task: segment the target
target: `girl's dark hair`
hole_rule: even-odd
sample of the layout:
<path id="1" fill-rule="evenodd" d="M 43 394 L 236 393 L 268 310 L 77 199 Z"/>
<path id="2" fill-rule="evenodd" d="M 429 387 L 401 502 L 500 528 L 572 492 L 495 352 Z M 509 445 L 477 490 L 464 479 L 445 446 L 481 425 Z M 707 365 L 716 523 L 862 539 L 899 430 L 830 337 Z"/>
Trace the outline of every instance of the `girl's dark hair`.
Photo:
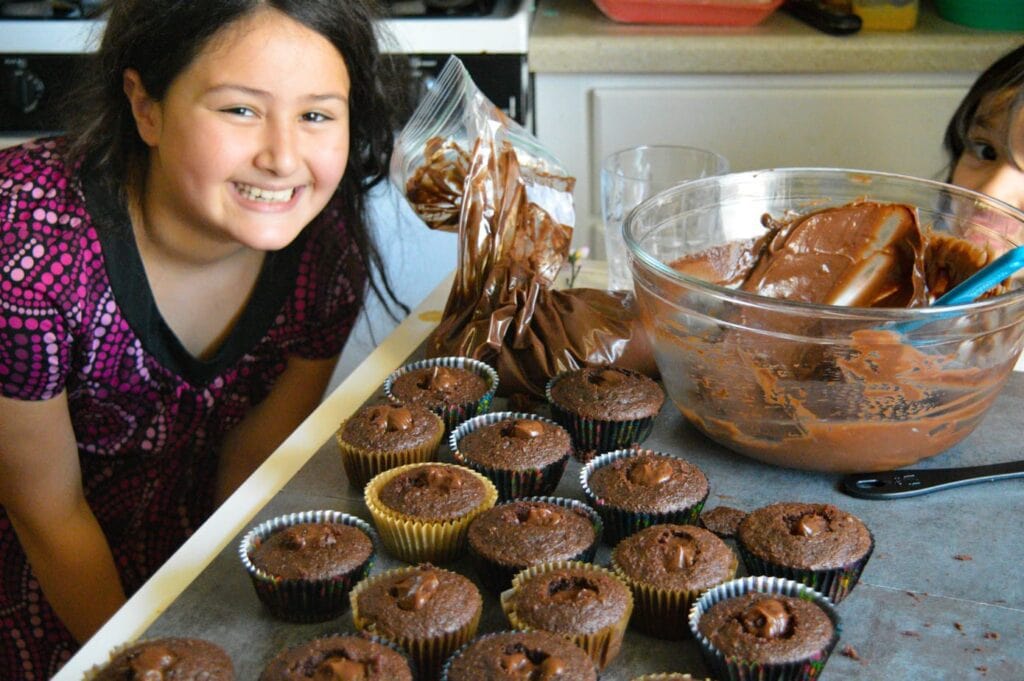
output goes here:
<path id="1" fill-rule="evenodd" d="M 394 318 L 394 305 L 408 313 L 408 308 L 397 299 L 387 279 L 380 254 L 373 240 L 366 221 L 366 192 L 387 178 L 395 131 L 399 124 L 392 91 L 404 92 L 398 70 L 378 52 L 374 20 L 380 16 L 374 0 L 107 0 L 104 5 L 107 23 L 87 80 L 74 100 L 80 108 L 69 122 L 72 159 L 89 159 L 90 168 L 120 187 L 139 187 L 145 173 L 149 150 L 139 136 L 131 109 L 123 88 L 123 73 L 128 67 L 137 70 L 148 95 L 156 100 L 162 100 L 173 80 L 192 62 L 214 34 L 226 26 L 263 8 L 273 8 L 327 38 L 343 57 L 350 79 L 350 145 L 346 170 L 335 195 L 339 195 L 341 214 L 355 239 L 368 274 L 369 285 Z"/>
<path id="2" fill-rule="evenodd" d="M 1000 58 L 986 69 L 976 80 L 959 105 L 947 126 L 944 138 L 943 145 L 949 159 L 947 182 L 951 178 L 953 169 L 966 148 L 968 132 L 983 99 L 994 93 L 1019 89 L 1024 85 L 1024 44 Z"/>

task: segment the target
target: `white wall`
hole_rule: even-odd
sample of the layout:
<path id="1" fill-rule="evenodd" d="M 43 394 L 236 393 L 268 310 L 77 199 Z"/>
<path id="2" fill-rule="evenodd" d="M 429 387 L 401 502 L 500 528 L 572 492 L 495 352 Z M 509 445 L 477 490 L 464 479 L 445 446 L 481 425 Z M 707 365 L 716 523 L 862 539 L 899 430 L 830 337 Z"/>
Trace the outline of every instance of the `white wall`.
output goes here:
<path id="1" fill-rule="evenodd" d="M 457 234 L 430 230 L 413 212 L 404 198 L 392 184 L 374 188 L 370 205 L 371 225 L 378 242 L 392 286 L 400 300 L 413 309 L 454 269 L 457 257 Z M 371 295 L 343 352 L 330 384 L 330 389 L 336 387 L 398 324 L 386 314 L 379 300 Z"/>

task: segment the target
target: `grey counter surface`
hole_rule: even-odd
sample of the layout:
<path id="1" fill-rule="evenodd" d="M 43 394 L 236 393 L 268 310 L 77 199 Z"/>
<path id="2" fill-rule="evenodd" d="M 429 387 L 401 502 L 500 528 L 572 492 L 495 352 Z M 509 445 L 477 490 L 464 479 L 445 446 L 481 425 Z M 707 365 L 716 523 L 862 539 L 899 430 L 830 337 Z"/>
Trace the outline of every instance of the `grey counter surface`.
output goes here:
<path id="1" fill-rule="evenodd" d="M 856 589 L 838 607 L 842 620 L 842 637 L 821 678 L 825 681 L 849 679 L 1021 681 L 1024 677 L 1024 585 L 1017 574 L 1024 562 L 1024 480 L 980 484 L 896 501 L 866 501 L 838 493 L 835 475 L 780 469 L 741 457 L 714 444 L 686 424 L 672 405 L 666 404 L 645 447 L 678 455 L 702 467 L 711 483 L 706 509 L 724 505 L 750 510 L 764 504 L 785 500 L 833 503 L 863 519 L 875 534 L 876 548 Z M 233 656 L 239 681 L 256 680 L 267 661 L 282 648 L 324 634 L 354 630 L 350 612 L 331 622 L 299 625 L 274 620 L 259 602 L 236 553 L 240 536 L 235 538 L 153 623 L 141 638 L 176 635 L 207 638 L 223 646 Z M 360 494 L 347 484 L 334 439 L 328 441 L 254 519 L 252 525 L 284 513 L 322 508 L 345 511 L 370 520 Z M 1020 459 L 1024 432 L 1021 405 L 1024 395 L 1024 374 L 1015 373 L 980 428 L 954 449 L 914 466 L 919 468 L 972 465 Z M 666 642 L 628 631 L 622 654 L 602 674 L 603 681 L 626 681 L 641 673 L 680 671 L 702 678 L 707 671 L 693 641 Z M 486 593 L 481 633 L 507 628 L 495 596 Z M 579 464 L 572 461 L 556 492 L 560 496 L 582 498 L 578 480 Z M 372 574 L 401 564 L 386 555 L 377 559 Z M 449 567 L 476 578 L 467 562 L 460 560 Z M 607 564 L 608 547 L 602 547 L 596 562 Z"/>
<path id="2" fill-rule="evenodd" d="M 831 36 L 816 30 L 779 9 L 758 25 L 748 27 L 629 24 L 616 23 L 602 14 L 591 0 L 538 0 L 530 38 L 529 57 L 530 71 L 537 73 L 834 73 L 896 73 L 979 72 L 1003 54 L 1024 42 L 1024 32 L 979 30 L 952 23 L 939 17 L 931 0 L 922 0 L 916 27 L 908 31 L 864 31 L 848 36 Z"/>

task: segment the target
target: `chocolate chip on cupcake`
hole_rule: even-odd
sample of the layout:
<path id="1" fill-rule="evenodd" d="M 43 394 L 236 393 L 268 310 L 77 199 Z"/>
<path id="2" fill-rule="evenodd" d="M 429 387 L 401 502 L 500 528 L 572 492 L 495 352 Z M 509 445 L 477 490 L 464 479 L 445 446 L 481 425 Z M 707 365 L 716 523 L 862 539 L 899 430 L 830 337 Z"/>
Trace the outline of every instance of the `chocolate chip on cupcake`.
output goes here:
<path id="1" fill-rule="evenodd" d="M 528 680 L 547 681 L 597 681 L 597 670 L 594 663 L 582 649 L 560 635 L 541 631 L 512 631 L 487 634 L 471 641 L 449 658 L 442 673 L 441 681 L 524 681 Z"/>
<path id="2" fill-rule="evenodd" d="M 568 432 L 553 421 L 532 414 L 515 412 L 496 412 L 475 417 L 462 423 L 449 435 L 450 448 L 456 461 L 477 471 L 489 478 L 497 487 L 501 500 L 549 494 L 557 487 L 572 451 L 572 444 Z"/>
<path id="3" fill-rule="evenodd" d="M 445 431 L 444 423 L 440 416 L 422 405 L 380 404 L 362 407 L 341 425 L 336 434 L 336 439 L 348 480 L 355 487 L 361 490 L 372 477 L 385 470 L 412 463 L 434 460 Z"/>
<path id="4" fill-rule="evenodd" d="M 470 523 L 468 534 L 469 553 L 483 584 L 493 591 L 501 591 L 508 588 L 514 575 L 525 568 L 545 562 L 564 560 L 592 561 L 601 535 L 602 523 L 595 511 L 579 501 L 553 497 L 535 497 L 501 504 L 482 513 Z"/>
<path id="5" fill-rule="evenodd" d="M 183 681 L 233 681 L 235 677 L 232 661 L 227 653 L 219 645 L 203 639 L 170 637 L 141 641 L 127 646 L 114 653 L 109 661 L 88 675 L 91 681 L 120 681 L 136 679 L 179 679 Z"/>
<path id="6" fill-rule="evenodd" d="M 369 524 L 354 516 L 336 511 L 308 511 L 280 516 L 256 526 L 243 537 L 239 547 L 239 555 L 260 599 L 277 618 L 297 622 L 320 622 L 340 616 L 348 606 L 347 595 L 352 586 L 369 572 L 375 553 L 376 534 Z"/>
<path id="7" fill-rule="evenodd" d="M 465 549 L 466 533 L 470 522 L 478 515 L 495 504 L 498 495 L 494 485 L 482 475 L 462 466 L 444 463 L 420 463 L 400 467 L 382 472 L 372 479 L 365 488 L 364 499 L 385 547 L 390 554 L 406 562 L 444 562 L 456 559 Z"/>
<path id="8" fill-rule="evenodd" d="M 393 372 L 385 381 L 384 391 L 388 398 L 399 403 L 421 405 L 437 413 L 445 422 L 447 430 L 451 430 L 464 420 L 488 411 L 498 385 L 498 374 L 485 363 L 470 358 L 458 357 L 441 357 L 410 363 Z"/>
<path id="9" fill-rule="evenodd" d="M 837 603 L 844 599 L 855 586 L 874 548 L 873 536 L 860 519 L 830 504 L 780 502 L 754 510 L 741 522 L 737 534 L 737 546 L 748 573 L 785 577 L 809 586 Z"/>
<path id="10" fill-rule="evenodd" d="M 568 430 L 573 440 L 575 457 L 585 463 L 598 454 L 639 445 L 648 437 L 653 427 L 654 419 L 660 411 L 665 399 L 664 391 L 655 381 L 635 371 L 611 366 L 581 368 L 561 373 L 550 380 L 546 387 L 546 396 L 551 408 L 553 418 Z"/>
<path id="11" fill-rule="evenodd" d="M 704 590 L 733 579 L 738 566 L 738 558 L 723 541 L 709 531 L 690 525 L 663 524 L 649 527 L 622 540 L 612 551 L 611 568 L 632 590 L 635 604 L 631 626 L 658 638 L 679 639 L 688 635 L 687 620 L 690 606 Z"/>
<path id="12" fill-rule="evenodd" d="M 626 628 L 633 609 L 633 599 L 629 588 L 611 571 L 591 564 L 572 561 L 561 561 L 534 566 L 523 570 L 514 577 L 511 588 L 501 594 L 501 605 L 513 628 L 524 630 L 540 630 L 560 634 L 568 638 L 585 650 L 601 670 L 608 666 L 619 653 Z"/>
<path id="13" fill-rule="evenodd" d="M 831 602 L 819 593 L 799 583 L 777 577 L 755 576 L 730 581 L 708 590 L 698 599 L 690 613 L 689 626 L 700 647 L 702 655 L 716 677 L 724 679 L 768 678 L 783 681 L 802 681 L 818 678 L 839 638 L 840 621 Z"/>
<path id="14" fill-rule="evenodd" d="M 649 450 L 635 449 L 605 453 L 582 468 L 580 481 L 587 500 L 601 516 L 605 524 L 604 541 L 613 546 L 623 538 L 650 525 L 667 523 L 682 524 L 695 524 L 709 492 L 708 479 L 698 467 L 680 458 Z"/>
<path id="15" fill-rule="evenodd" d="M 411 655 L 423 678 L 437 678 L 444 661 L 456 650 L 475 636 L 483 606 L 481 594 L 473 583 L 463 575 L 426 564 L 414 567 L 398 568 L 371 577 L 358 584 L 350 595 L 354 623 L 359 630 L 379 635 L 399 645 Z"/>
<path id="16" fill-rule="evenodd" d="M 372 636 L 339 634 L 325 636 L 289 647 L 281 651 L 268 663 L 258 681 L 303 681 L 311 679 L 362 681 L 413 681 L 414 677 L 409 660 L 394 644 Z"/>

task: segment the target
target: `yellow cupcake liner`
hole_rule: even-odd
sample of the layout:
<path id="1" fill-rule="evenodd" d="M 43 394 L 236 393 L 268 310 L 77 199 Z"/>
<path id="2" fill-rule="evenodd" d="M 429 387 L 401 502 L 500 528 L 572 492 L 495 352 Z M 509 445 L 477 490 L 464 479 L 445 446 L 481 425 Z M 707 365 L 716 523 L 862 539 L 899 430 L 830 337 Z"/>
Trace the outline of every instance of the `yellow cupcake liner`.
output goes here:
<path id="1" fill-rule="evenodd" d="M 482 614 L 482 603 L 468 622 L 457 630 L 427 639 L 404 636 L 399 632 L 384 629 L 377 624 L 366 620 L 361 614 L 358 607 L 358 596 L 367 588 L 385 578 L 415 573 L 419 568 L 416 566 L 393 569 L 363 580 L 350 592 L 350 603 L 354 626 L 359 630 L 380 636 L 398 645 L 413 659 L 417 671 L 424 680 L 437 678 L 445 662 L 453 653 L 471 640 L 476 634 Z"/>
<path id="2" fill-rule="evenodd" d="M 493 483 L 483 475 L 465 467 L 444 463 L 415 463 L 383 471 L 369 481 L 364 491 L 364 500 L 386 550 L 393 556 L 409 563 L 429 562 L 434 563 L 452 562 L 466 551 L 468 526 L 475 517 L 494 506 L 498 498 L 498 492 Z M 479 506 L 462 516 L 453 520 L 437 521 L 419 519 L 393 511 L 380 502 L 379 491 L 391 479 L 411 469 L 426 465 L 433 465 L 460 469 L 474 476 L 484 484 L 486 491 L 485 499 Z"/>
<path id="3" fill-rule="evenodd" d="M 403 450 L 387 451 L 359 448 L 343 440 L 342 432 L 347 422 L 343 422 L 335 434 L 335 439 L 340 450 L 342 463 L 350 484 L 357 489 L 363 489 L 368 482 L 379 473 L 400 466 L 437 460 L 438 451 L 445 432 L 444 422 L 441 417 L 431 413 L 439 425 L 436 437 L 426 444 L 419 447 L 413 447 Z"/>
<path id="4" fill-rule="evenodd" d="M 707 588 L 711 588 L 734 578 L 738 567 L 738 559 L 734 555 L 728 575 L 718 582 L 696 590 L 684 590 L 660 589 L 633 579 L 615 562 L 613 553 L 609 568 L 629 587 L 634 599 L 634 609 L 631 624 L 637 630 L 660 639 L 673 640 L 692 638 L 688 626 L 689 611 L 695 601 Z"/>
<path id="5" fill-rule="evenodd" d="M 563 631 L 551 632 L 562 635 L 586 651 L 601 671 L 616 658 L 621 648 L 623 640 L 634 606 L 632 591 L 627 587 L 628 597 L 627 607 L 620 620 L 595 632 L 586 633 L 580 632 L 576 633 Z M 600 573 L 617 580 L 622 581 L 613 571 L 593 564 L 576 561 L 554 561 L 529 567 L 516 574 L 512 581 L 512 587 L 501 594 L 500 599 L 502 609 L 513 629 L 529 631 L 539 629 L 521 619 L 514 608 L 513 596 L 523 583 L 539 575 L 562 569 L 570 569 Z"/>

